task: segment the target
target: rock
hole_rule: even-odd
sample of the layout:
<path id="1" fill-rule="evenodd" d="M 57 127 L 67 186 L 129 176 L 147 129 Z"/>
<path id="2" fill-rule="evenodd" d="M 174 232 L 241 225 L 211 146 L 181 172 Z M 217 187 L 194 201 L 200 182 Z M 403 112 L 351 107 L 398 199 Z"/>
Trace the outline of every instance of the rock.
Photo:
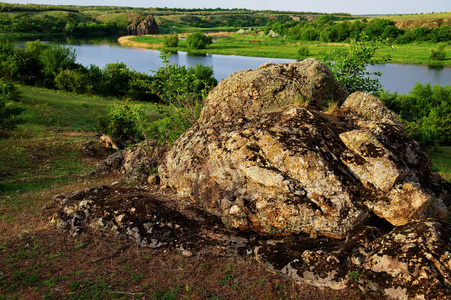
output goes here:
<path id="1" fill-rule="evenodd" d="M 148 177 L 147 182 L 152 185 L 158 185 L 160 183 L 160 179 L 158 175 L 153 174 Z"/>
<path id="2" fill-rule="evenodd" d="M 159 32 L 159 28 L 154 17 L 150 15 L 148 15 L 145 19 L 141 21 L 137 20 L 134 21 L 127 27 L 128 35 L 134 35 L 136 36 L 152 34 L 158 34 Z"/>
<path id="3" fill-rule="evenodd" d="M 395 113 L 386 108 L 384 104 L 376 97 L 370 94 L 362 92 L 355 92 L 347 98 L 342 107 L 351 109 L 356 115 L 365 120 L 400 125 L 398 118 Z"/>
<path id="4" fill-rule="evenodd" d="M 306 283 L 317 286 L 338 289 L 346 289 L 352 285 L 357 284 L 366 290 L 380 293 L 391 299 L 451 299 L 451 242 L 449 238 L 451 234 L 451 227 L 450 223 L 427 219 L 429 220 L 413 221 L 407 225 L 398 227 L 385 234 L 381 234 L 380 230 L 369 227 L 363 228 L 350 234 L 348 240 L 339 245 L 327 240 L 315 243 L 307 240 L 276 244 L 267 243 L 254 250 L 256 259 L 270 269 L 284 274 L 300 283 Z"/>
<path id="5" fill-rule="evenodd" d="M 99 165 L 95 173 L 100 174 L 115 173 L 119 173 L 123 174 L 127 182 L 142 182 L 147 180 L 149 176 L 150 170 L 152 167 L 156 167 L 160 162 L 167 146 L 162 146 L 154 144 L 149 144 L 149 146 L 144 142 L 115 153 L 110 156 Z"/>
<path id="6" fill-rule="evenodd" d="M 370 281 L 375 281 L 383 289 L 385 294 L 396 299 L 451 299 L 451 243 L 449 238 L 451 234 L 451 227 L 449 223 L 432 220 L 425 220 L 421 221 L 414 221 L 404 226 L 396 228 L 391 232 L 381 237 L 366 247 L 368 255 L 364 260 L 362 274 Z"/>
<path id="7" fill-rule="evenodd" d="M 99 138 L 99 146 L 108 149 L 119 150 L 124 148 L 122 144 L 118 141 L 105 134 L 101 134 Z"/>
<path id="8" fill-rule="evenodd" d="M 313 237 L 322 236 L 344 238 L 356 225 L 367 223 L 371 212 L 397 226 L 406 224 L 412 220 L 430 217 L 445 218 L 451 201 L 449 184 L 430 172 L 431 161 L 414 140 L 408 138 L 396 117 L 375 97 L 359 92 L 353 94 L 333 113 L 326 113 L 319 109 L 330 103 L 342 103 L 346 93 L 336 82 L 331 72 L 325 65 L 314 59 L 308 59 L 301 62 L 285 64 L 266 64 L 255 70 L 241 71 L 222 81 L 208 96 L 198 122 L 180 137 L 166 154 L 158 170 L 163 186 L 168 185 L 175 189 L 180 197 L 220 217 L 229 228 L 281 235 L 306 233 Z"/>
<path id="9" fill-rule="evenodd" d="M 451 299 L 451 223 L 430 219 L 412 221 L 405 225 L 393 228 L 372 220 L 373 224 L 357 226 L 347 233 L 347 238 L 341 240 L 322 237 L 312 238 L 306 234 L 284 237 L 274 237 L 262 236 L 251 233 L 240 235 L 224 228 L 219 219 L 201 210 L 184 206 L 176 206 L 182 202 L 165 195 L 149 191 L 144 186 L 111 187 L 103 186 L 75 192 L 69 195 L 60 194 L 54 197 L 54 201 L 61 206 L 52 221 L 59 229 L 67 231 L 74 235 L 93 229 L 94 234 L 101 232 L 108 235 L 115 235 L 132 240 L 142 247 L 167 249 L 179 251 L 184 257 L 191 257 L 198 253 L 204 255 L 213 251 L 222 258 L 225 254 L 240 255 L 246 259 L 254 259 L 272 271 L 282 274 L 299 283 L 306 283 L 315 286 L 343 290 L 357 287 L 365 291 L 365 296 L 376 295 L 375 299 Z"/>
<path id="10" fill-rule="evenodd" d="M 142 247 L 153 248 L 169 248 L 174 249 L 178 248 L 183 256 L 192 257 L 194 250 L 199 251 L 207 245 L 215 245 L 228 242 L 219 234 L 213 236 L 219 240 L 212 240 L 205 231 L 206 226 L 220 226 L 220 221 L 204 213 L 192 217 L 193 213 L 186 215 L 176 210 L 164 201 L 170 202 L 165 196 L 157 194 L 151 194 L 143 187 L 135 186 L 123 187 L 117 186 L 113 187 L 101 186 L 102 187 L 91 188 L 75 192 L 69 195 L 60 194 L 55 198 L 60 204 L 60 209 L 53 217 L 51 223 L 55 224 L 59 230 L 66 231 L 75 236 L 92 229 L 105 233 L 132 240 Z"/>

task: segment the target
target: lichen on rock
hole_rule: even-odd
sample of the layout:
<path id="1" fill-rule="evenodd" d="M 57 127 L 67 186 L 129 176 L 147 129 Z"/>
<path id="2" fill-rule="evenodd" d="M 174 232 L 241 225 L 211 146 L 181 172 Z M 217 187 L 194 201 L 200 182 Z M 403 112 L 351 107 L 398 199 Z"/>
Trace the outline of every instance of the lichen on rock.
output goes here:
<path id="1" fill-rule="evenodd" d="M 316 59 L 308 59 L 301 62 L 285 64 L 265 64 L 258 69 L 239 72 L 222 81 L 208 96 L 198 122 L 178 139 L 162 161 L 159 171 L 163 183 L 175 188 L 180 196 L 186 197 L 208 211 L 222 218 L 225 223 L 232 228 L 275 234 L 307 233 L 342 239 L 358 224 L 367 222 L 370 211 L 397 226 L 405 224 L 411 220 L 431 216 L 442 218 L 446 216 L 450 200 L 449 186 L 430 172 L 430 160 L 414 141 L 407 137 L 395 115 L 387 109 L 379 99 L 366 93 L 357 92 L 344 99 L 346 92 L 340 87 L 327 67 Z M 326 113 L 321 110 L 328 103 L 344 103 L 335 113 Z"/>

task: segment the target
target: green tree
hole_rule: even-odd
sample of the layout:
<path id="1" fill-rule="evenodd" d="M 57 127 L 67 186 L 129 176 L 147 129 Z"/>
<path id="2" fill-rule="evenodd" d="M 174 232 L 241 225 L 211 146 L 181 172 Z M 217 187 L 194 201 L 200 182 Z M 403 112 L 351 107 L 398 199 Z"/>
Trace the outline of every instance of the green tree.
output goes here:
<path id="1" fill-rule="evenodd" d="M 451 86 L 445 86 L 425 84 L 417 83 L 411 92 L 406 95 L 391 94 L 383 93 L 380 98 L 386 104 L 388 108 L 396 112 L 405 125 L 407 133 L 424 147 L 447 146 L 451 146 Z"/>
<path id="2" fill-rule="evenodd" d="M 166 48 L 176 48 L 178 45 L 179 37 L 178 39 L 178 34 L 175 34 L 171 35 L 166 35 L 163 40 L 163 47 Z"/>
<path id="3" fill-rule="evenodd" d="M 196 32 L 187 36 L 186 40 L 187 46 L 188 44 L 188 49 L 196 50 L 199 49 L 205 49 L 208 45 L 212 43 L 212 41 L 211 37 L 207 36 L 204 34 L 200 32 Z"/>
<path id="4" fill-rule="evenodd" d="M 337 81 L 351 93 L 358 91 L 363 91 L 378 95 L 382 87 L 378 79 L 374 79 L 370 77 L 372 75 L 381 76 L 381 72 L 368 72 L 367 67 L 374 64 L 388 61 L 390 58 L 384 58 L 377 60 L 374 57 L 377 50 L 381 47 L 379 43 L 367 43 L 359 41 L 352 41 L 349 47 L 342 47 L 323 54 L 324 60 L 326 64 L 333 72 Z"/>

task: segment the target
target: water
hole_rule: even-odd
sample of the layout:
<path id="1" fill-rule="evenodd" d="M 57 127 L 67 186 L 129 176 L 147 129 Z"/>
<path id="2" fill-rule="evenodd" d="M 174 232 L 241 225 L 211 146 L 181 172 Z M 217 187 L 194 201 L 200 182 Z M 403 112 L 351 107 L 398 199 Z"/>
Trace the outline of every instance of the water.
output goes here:
<path id="1" fill-rule="evenodd" d="M 87 66 L 93 64 L 103 68 L 109 63 L 116 62 L 123 62 L 131 68 L 137 71 L 149 73 L 151 70 L 155 70 L 163 65 L 159 51 L 153 50 L 128 48 L 109 42 L 105 42 L 100 44 L 88 43 L 69 45 L 76 51 L 77 57 L 77 62 Z M 384 89 L 392 92 L 407 93 L 415 86 L 416 82 L 446 85 L 451 85 L 451 68 L 447 67 L 439 69 L 433 69 L 426 66 L 398 64 L 381 64 L 383 65 L 370 66 L 367 71 L 374 72 L 381 72 L 382 76 L 378 77 Z M 214 75 L 219 81 L 240 70 L 254 69 L 267 62 L 280 63 L 296 61 L 289 59 L 279 59 L 273 58 L 251 57 L 208 54 L 204 56 L 190 56 L 185 52 L 179 52 L 169 56 L 170 63 L 175 63 L 188 66 L 195 66 L 196 63 L 206 65 L 213 66 Z M 17 42 L 17 46 L 24 46 L 25 42 Z M 67 45 L 67 42 L 61 41 L 60 44 Z"/>

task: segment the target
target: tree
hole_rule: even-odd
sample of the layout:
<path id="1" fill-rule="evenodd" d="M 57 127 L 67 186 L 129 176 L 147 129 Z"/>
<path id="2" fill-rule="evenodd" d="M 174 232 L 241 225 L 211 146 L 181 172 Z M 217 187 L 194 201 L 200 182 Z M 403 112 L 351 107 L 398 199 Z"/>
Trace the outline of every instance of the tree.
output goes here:
<path id="1" fill-rule="evenodd" d="M 164 48 L 176 48 L 178 45 L 178 41 L 179 41 L 177 33 L 172 35 L 166 35 L 163 40 L 163 44 Z"/>
<path id="2" fill-rule="evenodd" d="M 363 91 L 378 95 L 382 87 L 378 79 L 373 79 L 369 77 L 372 75 L 381 76 L 381 72 L 369 72 L 366 70 L 367 66 L 388 61 L 390 58 L 384 58 L 377 60 L 374 57 L 376 52 L 380 47 L 380 43 L 368 43 L 356 41 L 353 41 L 348 48 L 339 48 L 323 54 L 324 60 L 326 64 L 333 72 L 337 81 L 351 93 L 358 91 Z"/>
<path id="3" fill-rule="evenodd" d="M 207 36 L 204 34 L 200 32 L 196 32 L 187 36 L 186 41 L 187 44 L 189 49 L 197 50 L 198 49 L 205 49 L 208 45 L 212 43 L 212 41 L 211 37 Z"/>
<path id="4" fill-rule="evenodd" d="M 425 148 L 434 147 L 438 145 L 447 146 L 451 146 L 451 86 L 445 86 L 425 84 L 417 83 L 413 89 L 409 94 L 403 95 L 383 93 L 380 99 L 386 104 L 388 108 L 394 111 L 402 121 L 408 134 Z"/>

